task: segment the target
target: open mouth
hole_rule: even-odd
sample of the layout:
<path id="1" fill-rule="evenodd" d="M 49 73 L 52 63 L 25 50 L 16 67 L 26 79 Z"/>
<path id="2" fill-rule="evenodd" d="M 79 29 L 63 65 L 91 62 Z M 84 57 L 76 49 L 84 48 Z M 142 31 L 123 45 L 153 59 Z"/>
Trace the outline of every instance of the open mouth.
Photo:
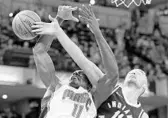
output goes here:
<path id="1" fill-rule="evenodd" d="M 71 77 L 71 81 L 69 81 L 73 84 L 77 84 L 79 81 L 79 79 L 76 75 Z"/>
<path id="2" fill-rule="evenodd" d="M 71 79 L 71 80 L 75 81 L 73 80 L 78 80 L 80 79 L 76 76 L 72 76 Z"/>
<path id="3" fill-rule="evenodd" d="M 79 86 L 76 81 L 72 80 L 71 79 L 70 85 L 75 88 L 78 88 Z"/>

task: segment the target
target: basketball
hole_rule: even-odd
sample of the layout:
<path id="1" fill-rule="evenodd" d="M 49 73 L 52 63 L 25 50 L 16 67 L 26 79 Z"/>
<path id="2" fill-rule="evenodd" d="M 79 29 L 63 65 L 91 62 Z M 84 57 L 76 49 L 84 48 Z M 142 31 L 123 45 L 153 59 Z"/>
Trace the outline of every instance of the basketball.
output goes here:
<path id="1" fill-rule="evenodd" d="M 37 36 L 36 34 L 31 32 L 32 28 L 31 30 L 31 26 L 32 26 L 34 22 L 40 22 L 41 20 L 39 16 L 34 12 L 29 10 L 25 10 L 20 12 L 14 17 L 14 18 L 12 22 L 12 28 L 15 34 L 21 39 L 26 40 L 30 40 L 36 37 Z"/>

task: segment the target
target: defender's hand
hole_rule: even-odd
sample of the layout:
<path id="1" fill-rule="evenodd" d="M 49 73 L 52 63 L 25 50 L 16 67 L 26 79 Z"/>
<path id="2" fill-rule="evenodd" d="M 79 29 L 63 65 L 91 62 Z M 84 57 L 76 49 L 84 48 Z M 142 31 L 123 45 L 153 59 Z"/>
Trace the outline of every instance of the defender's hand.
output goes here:
<path id="1" fill-rule="evenodd" d="M 39 22 L 35 22 L 34 26 L 33 24 L 32 27 L 32 32 L 37 33 L 35 34 L 46 35 L 52 35 L 53 36 L 57 33 L 59 33 L 57 32 L 61 29 L 59 25 L 57 20 L 54 18 L 52 18 L 49 14 L 49 19 L 53 21 L 51 23 Z"/>
<path id="2" fill-rule="evenodd" d="M 99 30 L 99 25 L 98 20 L 100 19 L 96 19 L 96 18 L 90 4 L 89 6 L 82 5 L 82 8 L 79 8 L 80 12 L 79 18 L 84 22 L 86 23 L 88 27 L 91 31 L 93 33 Z"/>
<path id="3" fill-rule="evenodd" d="M 77 7 L 65 6 L 60 6 L 59 5 L 58 10 L 57 16 L 63 19 L 64 20 L 72 20 L 76 22 L 79 22 L 79 20 L 75 17 L 72 15 L 72 11 L 78 10 L 77 9 Z"/>

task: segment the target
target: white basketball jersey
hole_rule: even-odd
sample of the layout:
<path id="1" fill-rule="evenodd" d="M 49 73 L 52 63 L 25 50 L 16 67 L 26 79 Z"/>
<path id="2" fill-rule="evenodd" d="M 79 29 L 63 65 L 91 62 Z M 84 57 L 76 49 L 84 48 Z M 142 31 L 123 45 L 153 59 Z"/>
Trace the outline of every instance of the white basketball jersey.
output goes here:
<path id="1" fill-rule="evenodd" d="M 96 108 L 93 101 L 91 94 L 86 91 L 86 90 L 81 87 L 78 88 L 78 89 L 71 87 L 67 85 L 64 85 L 59 88 L 59 89 L 55 91 L 49 103 L 49 108 L 48 112 L 46 116 L 46 118 L 93 118 L 95 117 L 97 113 Z"/>

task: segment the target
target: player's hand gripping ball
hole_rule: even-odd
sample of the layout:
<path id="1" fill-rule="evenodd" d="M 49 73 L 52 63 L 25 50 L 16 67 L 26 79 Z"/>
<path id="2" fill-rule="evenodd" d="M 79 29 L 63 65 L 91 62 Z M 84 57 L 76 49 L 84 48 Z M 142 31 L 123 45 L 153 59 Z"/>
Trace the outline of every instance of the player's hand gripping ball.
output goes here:
<path id="1" fill-rule="evenodd" d="M 12 22 L 12 27 L 15 34 L 21 39 L 26 40 L 30 40 L 36 37 L 38 35 L 36 34 L 32 32 L 31 33 L 32 29 L 31 26 L 36 22 L 41 22 L 41 20 L 39 16 L 34 12 L 29 10 L 25 10 L 20 12 L 14 17 L 14 18 Z"/>

